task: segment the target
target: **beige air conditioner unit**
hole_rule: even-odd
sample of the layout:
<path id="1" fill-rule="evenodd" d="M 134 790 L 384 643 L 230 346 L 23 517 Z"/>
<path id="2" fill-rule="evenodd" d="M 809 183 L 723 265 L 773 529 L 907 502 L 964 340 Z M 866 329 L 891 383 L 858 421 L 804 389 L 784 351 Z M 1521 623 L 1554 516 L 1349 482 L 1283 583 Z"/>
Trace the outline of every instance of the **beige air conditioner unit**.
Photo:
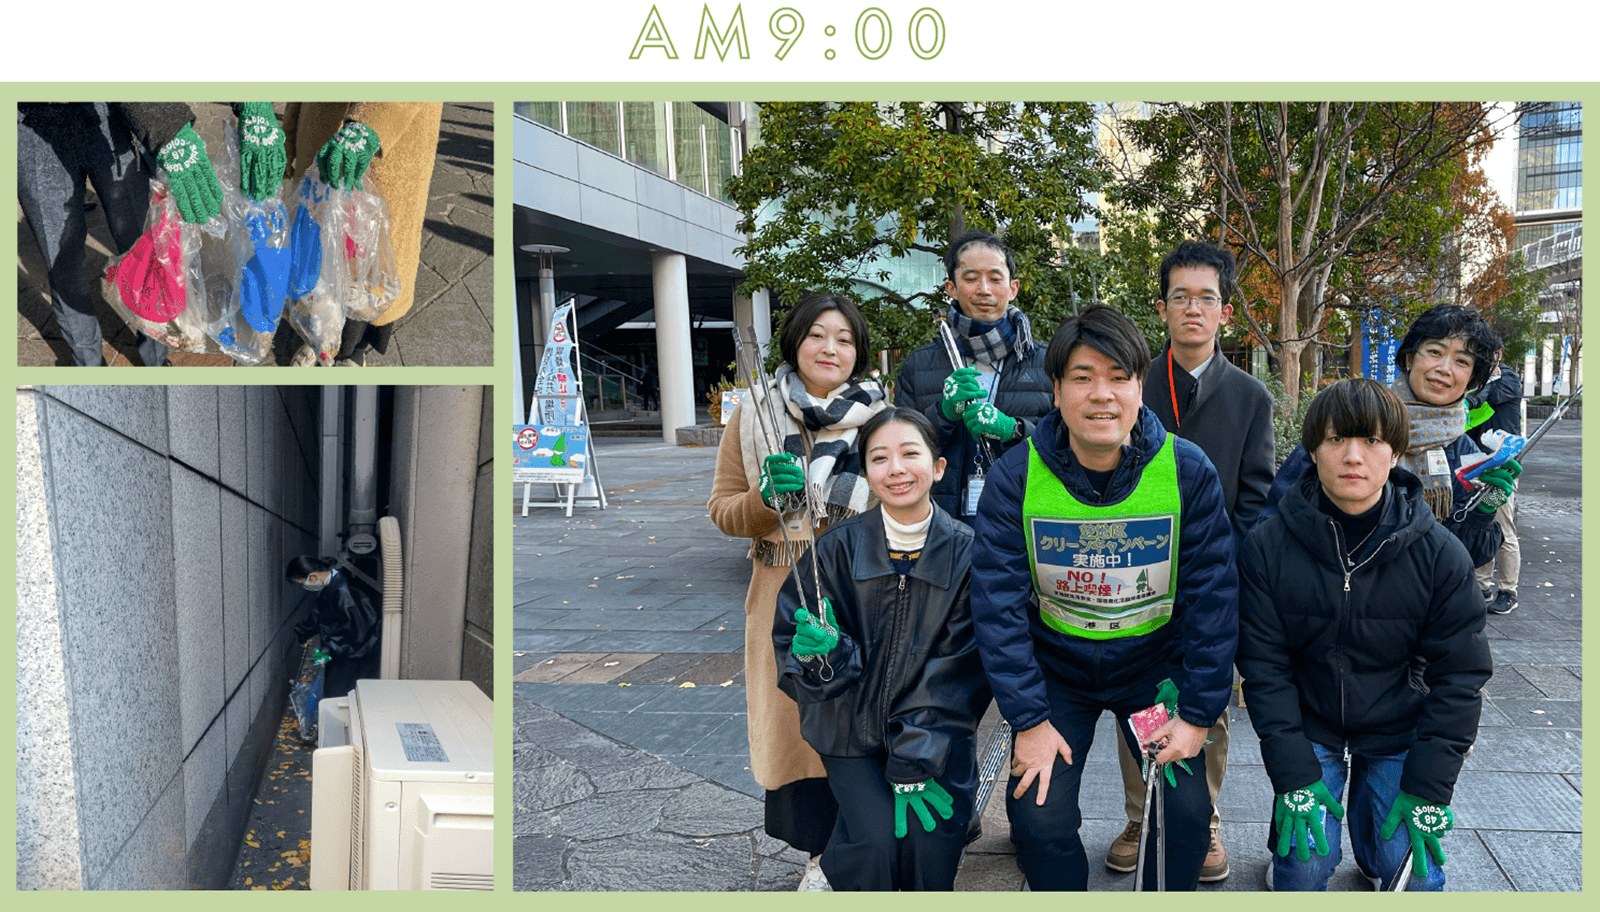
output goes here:
<path id="1" fill-rule="evenodd" d="M 391 889 L 493 890 L 493 704 L 472 682 L 456 681 L 360 680 L 347 697 L 324 699 L 319 705 L 319 747 L 313 754 L 313 794 L 310 886 L 318 890 Z"/>

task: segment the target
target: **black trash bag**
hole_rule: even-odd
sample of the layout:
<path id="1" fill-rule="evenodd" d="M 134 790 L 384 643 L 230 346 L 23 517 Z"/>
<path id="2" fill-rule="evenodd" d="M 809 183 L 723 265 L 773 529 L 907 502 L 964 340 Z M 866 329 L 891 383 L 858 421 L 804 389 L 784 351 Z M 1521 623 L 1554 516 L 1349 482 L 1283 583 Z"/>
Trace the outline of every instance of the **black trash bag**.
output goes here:
<path id="1" fill-rule="evenodd" d="M 380 634 L 380 616 L 365 588 L 354 584 L 344 571 L 335 571 L 327 585 L 319 593 L 312 613 L 295 627 L 295 634 L 302 641 L 313 634 L 320 634 L 323 651 L 333 659 L 353 659 L 365 657 L 378 649 Z"/>

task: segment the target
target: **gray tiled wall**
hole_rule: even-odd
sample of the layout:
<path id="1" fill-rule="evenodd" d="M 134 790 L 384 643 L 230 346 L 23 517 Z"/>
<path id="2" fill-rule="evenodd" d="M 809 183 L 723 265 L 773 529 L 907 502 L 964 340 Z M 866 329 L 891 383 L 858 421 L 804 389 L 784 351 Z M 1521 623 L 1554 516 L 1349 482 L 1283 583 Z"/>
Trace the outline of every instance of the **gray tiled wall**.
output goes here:
<path id="1" fill-rule="evenodd" d="M 295 553 L 314 550 L 318 463 L 313 456 L 318 391 L 311 387 L 167 387 L 122 385 L 18 389 L 18 821 L 39 831 L 18 844 L 18 887 L 181 888 L 188 884 L 187 858 L 204 835 L 202 823 L 219 799 L 251 725 L 286 685 L 280 672 L 300 598 L 282 582 L 283 562 Z"/>

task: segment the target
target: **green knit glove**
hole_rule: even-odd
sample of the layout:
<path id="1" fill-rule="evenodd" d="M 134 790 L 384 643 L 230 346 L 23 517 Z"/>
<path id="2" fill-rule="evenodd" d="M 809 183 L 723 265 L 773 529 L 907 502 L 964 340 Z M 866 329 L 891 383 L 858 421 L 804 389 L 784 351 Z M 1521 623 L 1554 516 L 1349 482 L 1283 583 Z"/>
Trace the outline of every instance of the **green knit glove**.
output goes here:
<path id="1" fill-rule="evenodd" d="M 930 806 L 942 819 L 949 820 L 953 815 L 953 800 L 947 791 L 932 778 L 917 783 L 905 784 L 891 783 L 894 796 L 895 836 L 903 839 L 908 832 L 906 812 L 908 808 L 917 814 L 925 832 L 933 832 L 937 825 L 929 811 Z"/>
<path id="2" fill-rule="evenodd" d="M 1169 717 L 1177 717 L 1177 702 L 1179 695 L 1179 689 L 1169 677 L 1160 682 L 1155 700 L 1156 703 L 1165 705 Z"/>
<path id="3" fill-rule="evenodd" d="M 979 370 L 975 367 L 964 367 L 954 371 L 944 380 L 941 404 L 941 412 L 948 421 L 955 421 L 964 414 L 970 401 L 985 399 L 985 394 L 978 383 Z"/>
<path id="4" fill-rule="evenodd" d="M 783 453 L 770 455 L 765 458 L 760 481 L 760 491 L 763 502 L 776 510 L 778 498 L 786 494 L 801 492 L 804 488 L 804 473 L 793 454 Z"/>
<path id="5" fill-rule="evenodd" d="M 1323 821 L 1323 808 L 1337 819 L 1343 819 L 1345 811 L 1342 805 L 1334 799 L 1320 779 L 1309 787 L 1278 795 L 1274 803 L 1273 825 L 1278 835 L 1277 856 L 1286 857 L 1293 841 L 1297 859 L 1303 862 L 1309 861 L 1312 841 L 1319 856 L 1328 856 L 1329 849 Z"/>
<path id="6" fill-rule="evenodd" d="M 1014 434 L 1017 424 L 1016 420 L 1006 415 L 991 404 L 986 403 L 976 409 L 966 409 L 963 419 L 969 431 L 974 437 L 985 436 L 1001 441 L 1009 440 Z"/>
<path id="7" fill-rule="evenodd" d="M 271 102 L 243 103 L 238 120 L 238 135 L 241 158 L 241 190 L 253 200 L 264 201 L 277 193 L 287 166 L 284 132 L 278 124 Z"/>
<path id="8" fill-rule="evenodd" d="M 1481 513 L 1492 514 L 1509 500 L 1513 493 L 1515 481 L 1522 471 L 1520 464 L 1515 460 L 1509 460 L 1502 465 L 1484 472 L 1477 478 L 1493 490 L 1487 490 L 1477 509 Z"/>
<path id="9" fill-rule="evenodd" d="M 204 224 L 221 212 L 222 191 L 213 166 L 206 154 L 204 142 L 187 123 L 157 154 L 158 163 L 165 172 L 175 202 L 184 221 L 194 224 Z"/>
<path id="10" fill-rule="evenodd" d="M 1494 409 L 1489 403 L 1484 402 L 1473 408 L 1469 409 L 1465 429 L 1469 430 L 1481 424 L 1494 414 Z"/>
<path id="11" fill-rule="evenodd" d="M 820 623 L 805 607 L 796 611 L 796 632 L 791 644 L 791 654 L 803 661 L 827 654 L 837 645 L 839 638 L 836 620 L 829 600 L 825 597 L 820 600 L 823 617 Z"/>
<path id="12" fill-rule="evenodd" d="M 1408 826 L 1413 858 L 1413 876 L 1421 878 L 1427 875 L 1426 857 L 1431 855 L 1436 865 L 1443 866 L 1447 860 L 1440 843 L 1440 837 L 1453 827 L 1453 813 L 1448 806 L 1431 803 L 1419 797 L 1402 791 L 1397 797 L 1380 831 L 1380 839 L 1391 839 L 1402 822 Z"/>
<path id="13" fill-rule="evenodd" d="M 351 121 L 322 146 L 317 155 L 317 164 L 324 181 L 337 189 L 362 189 L 360 181 L 374 156 L 381 149 L 377 132 L 363 123 Z"/>

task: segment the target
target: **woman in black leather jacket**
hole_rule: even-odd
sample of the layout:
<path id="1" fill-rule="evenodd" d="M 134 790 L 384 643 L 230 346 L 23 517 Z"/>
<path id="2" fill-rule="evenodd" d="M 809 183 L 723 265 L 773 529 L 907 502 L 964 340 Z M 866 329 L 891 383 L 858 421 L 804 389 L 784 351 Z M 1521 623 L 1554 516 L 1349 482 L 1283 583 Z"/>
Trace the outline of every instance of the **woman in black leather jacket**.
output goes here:
<path id="1" fill-rule="evenodd" d="M 882 505 L 831 527 L 815 544 L 816 578 L 808 555 L 801 559 L 780 592 L 773 631 L 780 687 L 799 703 L 802 735 L 821 756 L 840 814 L 820 864 L 835 890 L 951 890 L 965 841 L 977 784 L 974 732 L 991 696 L 973 636 L 968 581 L 972 532 L 931 501 L 931 489 L 944 470 L 930 421 L 915 410 L 891 407 L 862 426 L 860 444 L 869 483 Z"/>

